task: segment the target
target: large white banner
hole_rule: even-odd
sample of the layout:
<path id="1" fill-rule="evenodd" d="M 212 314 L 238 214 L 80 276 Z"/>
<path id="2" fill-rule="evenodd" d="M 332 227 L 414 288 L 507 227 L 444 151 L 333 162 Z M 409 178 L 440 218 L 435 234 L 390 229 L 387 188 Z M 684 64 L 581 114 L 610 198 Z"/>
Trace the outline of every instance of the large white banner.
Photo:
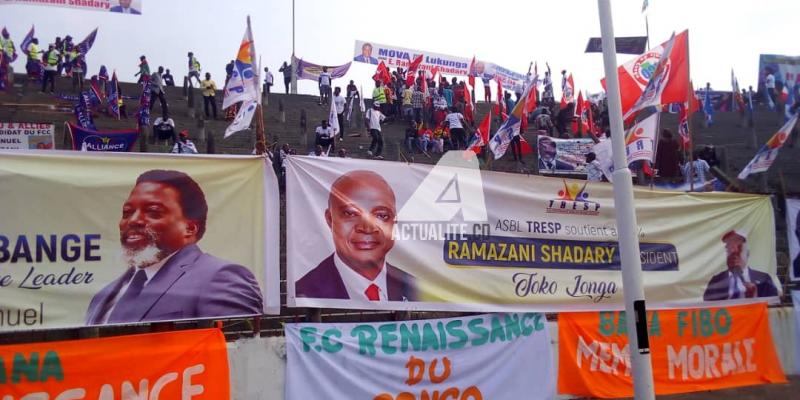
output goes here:
<path id="1" fill-rule="evenodd" d="M 420 69 L 430 71 L 434 68 L 438 68 L 439 72 L 444 75 L 468 76 L 472 58 L 454 56 L 414 49 L 356 40 L 353 61 L 377 65 L 382 60 L 389 69 L 397 67 L 406 68 L 411 61 L 420 54 L 424 55 Z M 525 80 L 526 76 L 490 62 L 476 60 L 475 66 L 478 77 L 489 79 L 499 79 L 504 87 L 510 90 L 516 87 L 521 87 Z"/>
<path id="2" fill-rule="evenodd" d="M 800 280 L 800 199 L 786 199 L 786 222 L 789 248 L 790 276 L 792 281 Z"/>
<path id="3" fill-rule="evenodd" d="M 378 323 L 316 324 L 286 324 L 287 365 L 285 395 L 286 400 L 329 399 L 368 400 L 419 399 L 554 399 L 556 382 L 550 340 L 544 315 L 537 313 L 521 314 L 492 314 L 446 319 Z"/>
<path id="4" fill-rule="evenodd" d="M 51 6 L 75 9 L 84 10 L 109 12 L 133 15 L 140 15 L 142 10 L 142 0 L 68 0 L 0 0 L 0 5 L 9 5 L 13 4 L 45 6 Z"/>
<path id="5" fill-rule="evenodd" d="M 448 152 L 436 166 L 355 159 L 291 156 L 287 163 L 287 305 L 293 307 L 490 312 L 608 310 L 623 308 L 621 267 L 612 186 L 607 183 L 481 171 L 472 152 Z M 654 307 L 681 307 L 727 301 L 739 303 L 779 299 L 781 290 L 776 275 L 774 212 L 768 196 L 725 193 L 679 193 L 638 188 L 634 192 L 639 220 L 640 254 L 648 304 Z"/>
<path id="6" fill-rule="evenodd" d="M 0 149 L 27 150 L 38 149 L 42 150 L 54 148 L 54 135 L 55 129 L 53 124 L 49 123 L 30 123 L 0 122 Z"/>

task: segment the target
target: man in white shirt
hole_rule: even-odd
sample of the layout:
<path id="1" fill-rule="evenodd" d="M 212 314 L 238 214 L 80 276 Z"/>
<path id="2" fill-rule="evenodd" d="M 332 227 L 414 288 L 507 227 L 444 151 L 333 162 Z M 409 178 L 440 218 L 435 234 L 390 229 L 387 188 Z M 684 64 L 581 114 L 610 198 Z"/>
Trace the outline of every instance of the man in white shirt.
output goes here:
<path id="1" fill-rule="evenodd" d="M 339 128 L 339 140 L 342 141 L 344 136 L 344 116 L 345 110 L 346 100 L 341 94 L 341 88 L 337 86 L 334 90 L 334 95 L 333 100 L 336 110 L 338 120 Z"/>
<path id="2" fill-rule="evenodd" d="M 767 68 L 766 70 L 767 74 L 765 78 L 765 87 L 767 94 L 769 97 L 770 108 L 772 109 L 777 102 L 776 92 L 775 90 L 776 84 L 774 75 L 771 69 Z"/>
<path id="3" fill-rule="evenodd" d="M 373 156 L 377 159 L 385 159 L 382 155 L 383 145 L 383 140 L 381 130 L 381 123 L 386 118 L 380 110 L 380 103 L 375 102 L 372 109 L 367 112 L 365 121 L 367 124 L 372 140 L 368 152 L 367 152 L 369 156 Z"/>
<path id="4" fill-rule="evenodd" d="M 319 104 L 329 104 L 331 90 L 331 86 L 332 78 L 331 74 L 326 71 L 328 71 L 327 67 L 323 66 L 322 72 L 319 76 L 318 81 L 320 93 L 320 97 Z"/>
<path id="5" fill-rule="evenodd" d="M 323 147 L 319 145 L 317 145 L 314 150 L 308 154 L 309 156 L 318 157 L 327 157 L 328 155 L 325 151 Z"/>
<path id="6" fill-rule="evenodd" d="M 462 114 L 457 111 L 456 107 L 452 107 L 449 114 L 447 115 L 445 119 L 449 125 L 451 138 L 455 149 L 464 149 L 466 146 L 466 133 L 463 127 L 467 124 Z"/>
<path id="7" fill-rule="evenodd" d="M 198 151 L 194 143 L 188 139 L 188 131 L 184 130 L 179 133 L 179 140 L 175 142 L 175 143 L 170 153 L 183 154 L 198 154 Z"/>
<path id="8" fill-rule="evenodd" d="M 267 95 L 271 93 L 271 85 L 272 87 L 274 81 L 273 74 L 269 71 L 268 67 L 265 67 L 264 72 L 265 70 L 265 86 L 264 91 Z"/>
<path id="9" fill-rule="evenodd" d="M 386 256 L 394 244 L 393 231 L 396 214 L 396 201 L 394 191 L 381 176 L 372 171 L 356 170 L 342 175 L 332 184 L 324 219 L 331 230 L 335 251 L 312 270 L 295 282 L 295 295 L 299 297 L 360 300 L 366 302 L 397 301 L 413 301 L 417 299 L 413 276 L 386 262 Z"/>
<path id="10" fill-rule="evenodd" d="M 333 128 L 329 125 L 327 120 L 322 120 L 321 125 L 316 127 L 315 132 L 316 136 L 315 145 L 322 146 L 323 149 L 328 149 L 330 146 L 330 150 L 335 150 L 334 133 Z"/>

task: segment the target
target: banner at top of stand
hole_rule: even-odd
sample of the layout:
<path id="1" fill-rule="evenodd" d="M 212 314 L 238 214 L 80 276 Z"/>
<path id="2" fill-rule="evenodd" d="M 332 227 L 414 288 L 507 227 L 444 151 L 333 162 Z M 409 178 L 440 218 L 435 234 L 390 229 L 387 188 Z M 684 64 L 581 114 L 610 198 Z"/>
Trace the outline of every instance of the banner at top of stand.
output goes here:
<path id="1" fill-rule="evenodd" d="M 396 310 L 464 311 L 566 311 L 623 309 L 621 265 L 612 184 L 479 170 L 476 158 L 449 151 L 436 166 L 367 160 L 294 156 L 287 161 L 287 300 L 288 306 Z M 666 308 L 727 302 L 741 303 L 777 299 L 781 292 L 776 272 L 774 212 L 769 197 L 728 193 L 679 193 L 636 188 L 635 193 L 639 223 L 640 255 L 648 307 Z"/>
<path id="2" fill-rule="evenodd" d="M 279 305 L 277 181 L 261 156 L 202 156 L 56 151 L 0 151 L 0 276 L 0 331 L 44 329 L 181 320 L 258 316 L 265 312 L 278 313 Z"/>
<path id="3" fill-rule="evenodd" d="M 141 15 L 143 0 L 45 0 L 0 0 L 0 5 L 9 5 L 13 4 L 24 5 L 50 6 L 82 10 L 99 11 L 135 15 Z"/>
<path id="4" fill-rule="evenodd" d="M 424 70 L 431 70 L 435 67 L 443 75 L 468 76 L 472 58 L 461 57 L 395 46 L 356 40 L 353 61 L 377 65 L 382 61 L 391 69 L 397 67 L 406 68 L 413 59 L 420 54 L 424 55 L 420 68 Z M 504 87 L 511 88 L 523 84 L 526 76 L 493 63 L 478 60 L 475 65 L 478 77 L 486 79 L 500 79 Z"/>
<path id="5" fill-rule="evenodd" d="M 800 83 L 800 56 L 791 56 L 768 54 L 761 54 L 759 57 L 759 67 L 758 86 L 759 90 L 763 90 L 767 75 L 772 74 L 776 84 L 791 88 Z"/>

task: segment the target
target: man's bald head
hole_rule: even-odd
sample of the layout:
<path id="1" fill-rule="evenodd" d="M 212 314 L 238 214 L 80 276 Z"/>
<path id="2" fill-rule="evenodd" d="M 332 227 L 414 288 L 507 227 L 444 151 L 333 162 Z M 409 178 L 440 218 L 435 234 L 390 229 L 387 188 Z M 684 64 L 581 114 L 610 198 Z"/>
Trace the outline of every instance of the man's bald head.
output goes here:
<path id="1" fill-rule="evenodd" d="M 352 269 L 371 280 L 379 274 L 385 262 L 386 255 L 394 245 L 393 232 L 396 214 L 396 202 L 393 190 L 381 176 L 371 171 L 358 170 L 349 172 L 341 176 L 332 184 L 325 215 L 326 221 L 331 230 L 337 255 Z"/>
<path id="2" fill-rule="evenodd" d="M 356 170 L 344 174 L 332 183 L 328 201 L 329 208 L 334 197 L 348 197 L 349 193 L 359 190 L 365 189 L 383 192 L 387 194 L 391 197 L 391 202 L 394 209 L 395 202 L 395 196 L 392 189 L 382 176 L 371 171 L 361 170 Z"/>

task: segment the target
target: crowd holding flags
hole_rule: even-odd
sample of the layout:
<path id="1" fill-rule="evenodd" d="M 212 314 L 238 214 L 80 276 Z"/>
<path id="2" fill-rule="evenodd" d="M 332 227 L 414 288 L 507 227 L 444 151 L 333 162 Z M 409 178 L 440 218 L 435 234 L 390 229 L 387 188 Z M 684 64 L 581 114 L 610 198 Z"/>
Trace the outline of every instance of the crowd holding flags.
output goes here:
<path id="1" fill-rule="evenodd" d="M 108 110 L 110 114 L 118 120 L 120 119 L 119 97 L 119 86 L 116 71 L 112 72 L 112 77 L 107 87 L 107 98 Z"/>

